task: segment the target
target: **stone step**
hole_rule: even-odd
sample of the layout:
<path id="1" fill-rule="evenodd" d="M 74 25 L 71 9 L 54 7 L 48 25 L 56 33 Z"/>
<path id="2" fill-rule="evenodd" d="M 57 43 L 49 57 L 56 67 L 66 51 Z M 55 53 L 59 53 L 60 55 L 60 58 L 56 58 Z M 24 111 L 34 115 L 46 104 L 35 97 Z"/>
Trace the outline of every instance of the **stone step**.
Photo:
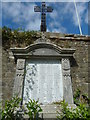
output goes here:
<path id="1" fill-rule="evenodd" d="M 56 120 L 57 116 L 57 111 L 61 110 L 60 109 L 60 105 L 41 105 L 41 107 L 43 111 L 39 113 L 39 117 L 41 120 L 45 120 L 43 119 L 47 120 L 50 119 L 51 120 L 55 119 Z M 25 118 L 29 117 L 27 116 L 25 116 Z M 28 119 L 24 119 L 26 120 Z"/>
<path id="2" fill-rule="evenodd" d="M 58 110 L 60 114 L 61 110 L 61 109 L 60 105 L 56 104 L 58 105 L 52 104 L 50 105 L 41 105 L 41 107 L 43 111 L 39 113 L 39 118 L 42 120 L 56 120 L 57 118 L 57 114 L 58 116 L 57 112 Z M 77 107 L 73 104 L 69 104 L 68 106 L 69 108 L 74 107 L 74 108 Z M 28 118 L 28 116 L 25 116 L 25 118 Z M 23 120 L 27 120 L 29 119 L 25 119 Z"/>
<path id="3" fill-rule="evenodd" d="M 48 118 L 46 119 L 50 118 L 52 119 L 55 118 L 53 119 L 57 118 L 57 111 L 61 110 L 60 109 L 60 106 L 58 105 L 52 104 L 54 105 L 41 105 L 41 107 L 43 111 L 44 112 L 41 112 L 39 116 L 41 117 L 39 118 Z"/>
<path id="4" fill-rule="evenodd" d="M 43 113 L 50 113 L 48 112 L 52 113 L 56 113 L 56 112 L 60 107 L 60 105 L 50 104 L 52 105 L 41 105 L 42 110 L 43 108 Z"/>
<path id="5" fill-rule="evenodd" d="M 54 120 L 52 119 L 57 119 L 57 114 L 55 113 L 40 113 L 38 118 L 40 118 L 42 120 L 46 119 L 46 120 L 50 119 Z M 29 117 L 28 116 L 24 116 L 24 120 L 28 120 Z"/>
<path id="6" fill-rule="evenodd" d="M 49 119 L 49 118 L 53 119 L 57 118 L 57 113 L 40 113 L 39 116 L 40 118 L 45 119 L 45 118 Z"/>

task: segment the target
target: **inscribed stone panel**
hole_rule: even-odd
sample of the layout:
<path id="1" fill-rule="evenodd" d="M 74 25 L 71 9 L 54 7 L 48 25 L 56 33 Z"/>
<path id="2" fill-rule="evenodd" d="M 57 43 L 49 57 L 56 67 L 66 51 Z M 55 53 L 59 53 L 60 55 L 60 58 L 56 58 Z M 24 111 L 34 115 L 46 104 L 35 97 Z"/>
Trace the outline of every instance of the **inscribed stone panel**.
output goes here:
<path id="1" fill-rule="evenodd" d="M 28 101 L 31 97 L 31 99 L 35 99 L 35 100 L 39 99 L 39 102 L 43 104 L 51 103 L 57 101 L 63 100 L 63 88 L 62 77 L 61 64 L 60 60 L 55 60 L 49 59 L 51 60 L 47 59 L 49 60 L 45 59 L 47 60 L 41 59 L 42 60 L 38 59 L 39 60 L 35 59 L 37 60 L 27 60 L 26 63 L 26 73 L 24 87 L 24 92 L 23 101 L 24 103 Z"/>

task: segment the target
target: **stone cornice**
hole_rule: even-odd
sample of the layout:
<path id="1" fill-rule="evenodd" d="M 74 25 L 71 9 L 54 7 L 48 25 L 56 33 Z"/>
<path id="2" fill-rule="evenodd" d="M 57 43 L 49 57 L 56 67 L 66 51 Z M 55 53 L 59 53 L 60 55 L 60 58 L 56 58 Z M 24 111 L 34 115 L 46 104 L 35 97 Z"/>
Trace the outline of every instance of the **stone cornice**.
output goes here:
<path id="1" fill-rule="evenodd" d="M 46 32 L 44 33 L 46 37 L 46 38 L 50 39 L 54 39 L 65 40 L 71 40 L 84 41 L 90 41 L 90 36 L 89 35 L 85 35 L 73 34 L 68 34 L 54 33 Z M 35 37 L 39 38 L 42 33 L 43 32 L 37 32 L 37 36 Z"/>
<path id="2" fill-rule="evenodd" d="M 47 56 L 52 57 L 50 56 L 55 57 L 53 56 L 58 57 L 65 57 L 63 56 L 67 57 L 68 55 L 68 57 L 73 56 L 73 54 L 75 51 L 75 49 L 67 48 L 61 48 L 54 44 L 46 42 L 40 42 L 42 43 L 38 43 L 32 44 L 24 48 L 11 48 L 11 52 L 12 51 L 15 58 L 20 58 L 18 57 L 23 58 L 29 58 L 31 56 L 35 56 L 33 57 L 37 56 L 35 57 L 44 56 L 42 57 Z M 45 54 L 42 54 L 42 50 L 44 53 Z M 40 50 L 39 51 L 39 52 L 36 51 Z"/>

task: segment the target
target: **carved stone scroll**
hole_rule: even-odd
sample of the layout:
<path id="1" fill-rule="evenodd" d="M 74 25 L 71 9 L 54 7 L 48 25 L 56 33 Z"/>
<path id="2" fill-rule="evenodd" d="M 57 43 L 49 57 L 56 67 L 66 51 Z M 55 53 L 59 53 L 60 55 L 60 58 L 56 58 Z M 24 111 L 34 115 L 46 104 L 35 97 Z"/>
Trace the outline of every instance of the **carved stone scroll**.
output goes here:
<path id="1" fill-rule="evenodd" d="M 24 77 L 25 63 L 25 59 L 17 59 L 17 64 L 16 71 L 16 75 L 14 83 L 13 95 L 17 94 L 19 96 L 17 97 L 22 97 L 22 93 L 23 85 Z"/>
<path id="2" fill-rule="evenodd" d="M 73 99 L 72 86 L 71 78 L 70 71 L 70 63 L 69 58 L 62 58 L 62 67 L 63 81 L 63 91 L 64 93 L 63 94 L 65 101 L 69 103 L 69 104 L 73 104 Z"/>

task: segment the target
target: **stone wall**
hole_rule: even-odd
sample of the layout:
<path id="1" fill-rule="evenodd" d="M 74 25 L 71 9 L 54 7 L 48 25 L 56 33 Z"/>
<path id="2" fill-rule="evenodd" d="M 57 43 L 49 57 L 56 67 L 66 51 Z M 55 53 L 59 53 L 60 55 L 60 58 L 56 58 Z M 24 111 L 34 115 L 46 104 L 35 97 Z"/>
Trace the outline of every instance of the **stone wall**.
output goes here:
<path id="1" fill-rule="evenodd" d="M 88 92 L 88 83 L 87 85 L 88 81 L 88 42 L 82 41 L 77 41 L 65 40 L 67 41 L 60 40 L 59 42 L 59 46 L 62 47 L 64 45 L 68 47 L 69 45 L 69 48 L 73 48 L 76 49 L 74 56 L 74 59 L 71 63 L 71 74 L 73 86 L 73 90 L 75 90 L 77 87 L 81 89 L 83 93 L 84 92 Z"/>
<path id="2" fill-rule="evenodd" d="M 0 28 L 0 109 L 1 107 L 0 112 L 1 112 L 2 106 L 2 102 L 1 104 L 2 98 L 2 33 Z M 0 115 L 0 120 L 1 118 L 1 114 Z"/>
<path id="3" fill-rule="evenodd" d="M 51 37 L 51 41 L 54 41 L 52 42 L 63 48 L 74 48 L 76 50 L 74 54 L 74 59 L 71 60 L 71 75 L 73 88 L 73 92 L 75 92 L 78 87 L 82 92 L 82 93 L 86 93 L 88 94 L 89 89 L 88 85 L 89 87 L 89 81 L 88 74 L 89 76 L 88 68 L 89 70 L 88 62 L 89 64 L 88 57 L 88 50 L 90 49 L 88 49 L 90 41 L 90 38 L 85 36 L 72 35 L 68 35 L 62 36 L 60 38 L 59 34 L 55 35 L 57 34 L 53 35 L 53 37 Z"/>
<path id="4" fill-rule="evenodd" d="M 16 67 L 14 59 L 10 58 L 9 50 L 4 50 L 4 47 L 2 50 L 2 91 L 3 95 L 2 93 L 2 98 L 5 102 L 6 99 L 10 99 L 12 96 L 12 92 L 14 83 L 15 73 L 15 65 Z"/>
<path id="5" fill-rule="evenodd" d="M 50 39 L 51 42 L 61 47 L 62 48 L 72 48 L 76 49 L 75 53 L 74 54 L 74 60 L 72 57 L 71 62 L 71 74 L 73 86 L 73 90 L 74 92 L 77 88 L 81 89 L 82 93 L 88 93 L 88 82 L 89 84 L 88 77 L 88 45 L 90 42 L 90 38 L 86 37 L 88 36 L 71 35 L 62 34 L 56 33 L 45 33 L 46 38 Z M 2 86 L 3 96 L 3 100 L 8 99 L 10 99 L 12 95 L 13 85 L 15 77 L 15 72 L 16 66 L 15 61 L 11 54 L 10 49 L 6 50 L 5 51 L 3 47 L 2 54 Z M 36 35 L 36 39 L 38 39 L 40 37 L 41 33 L 38 33 L 37 37 Z"/>

